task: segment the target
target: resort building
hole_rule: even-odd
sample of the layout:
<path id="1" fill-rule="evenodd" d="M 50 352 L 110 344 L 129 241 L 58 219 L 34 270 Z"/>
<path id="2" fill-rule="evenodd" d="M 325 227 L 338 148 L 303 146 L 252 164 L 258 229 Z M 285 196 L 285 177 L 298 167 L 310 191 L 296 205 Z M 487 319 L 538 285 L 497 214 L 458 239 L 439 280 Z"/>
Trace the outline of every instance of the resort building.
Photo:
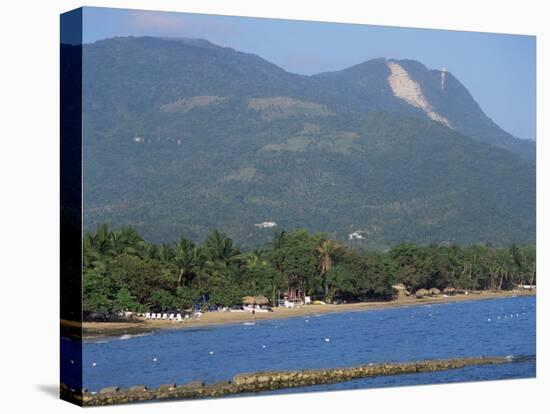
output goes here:
<path id="1" fill-rule="evenodd" d="M 348 239 L 351 240 L 364 239 L 364 236 L 358 232 L 357 231 L 352 233 L 351 232 L 348 236 Z"/>
<path id="2" fill-rule="evenodd" d="M 263 221 L 265 222 L 255 224 L 253 225 L 259 228 L 271 228 L 277 226 L 276 222 L 272 221 Z"/>
<path id="3" fill-rule="evenodd" d="M 302 306 L 306 303 L 304 292 L 298 289 L 289 288 L 288 292 L 284 293 L 283 299 L 279 299 L 278 306 L 292 308 Z M 308 298 L 310 302 L 310 298 L 308 297 Z"/>

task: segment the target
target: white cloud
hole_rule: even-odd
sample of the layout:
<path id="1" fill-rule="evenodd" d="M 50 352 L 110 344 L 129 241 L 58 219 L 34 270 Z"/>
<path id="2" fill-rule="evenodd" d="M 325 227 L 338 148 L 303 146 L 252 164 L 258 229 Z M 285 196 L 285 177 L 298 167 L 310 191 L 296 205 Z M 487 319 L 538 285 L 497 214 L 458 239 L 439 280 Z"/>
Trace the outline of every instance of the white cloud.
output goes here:
<path id="1" fill-rule="evenodd" d="M 146 35 L 167 36 L 179 36 L 205 38 L 212 41 L 221 40 L 225 38 L 235 36 L 239 31 L 236 25 L 228 21 L 222 21 L 224 18 L 216 16 L 184 14 L 180 13 L 161 12 L 151 11 L 131 11 L 129 18 L 129 24 L 136 34 Z"/>

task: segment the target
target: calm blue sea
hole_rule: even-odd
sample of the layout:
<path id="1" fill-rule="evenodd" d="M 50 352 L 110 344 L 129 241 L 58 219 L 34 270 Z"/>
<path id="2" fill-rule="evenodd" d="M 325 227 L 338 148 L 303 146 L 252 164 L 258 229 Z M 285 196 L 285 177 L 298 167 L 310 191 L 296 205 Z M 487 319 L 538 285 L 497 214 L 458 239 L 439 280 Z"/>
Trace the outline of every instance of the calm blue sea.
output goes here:
<path id="1" fill-rule="evenodd" d="M 271 370 L 336 367 L 390 361 L 406 361 L 467 356 L 536 356 L 535 297 L 516 298 L 417 306 L 345 313 L 317 315 L 280 320 L 214 327 L 164 331 L 138 336 L 125 336 L 85 342 L 83 346 L 84 387 L 94 392 L 105 386 L 116 385 L 123 387 L 140 384 L 152 387 L 167 383 L 184 383 L 195 380 L 202 380 L 208 383 L 231 379 L 237 373 Z M 490 366 L 470 367 L 452 371 L 363 379 L 337 384 L 310 387 L 286 392 L 345 389 L 534 377 L 536 372 L 534 358 L 527 362 Z M 62 340 L 69 359 L 72 341 Z"/>

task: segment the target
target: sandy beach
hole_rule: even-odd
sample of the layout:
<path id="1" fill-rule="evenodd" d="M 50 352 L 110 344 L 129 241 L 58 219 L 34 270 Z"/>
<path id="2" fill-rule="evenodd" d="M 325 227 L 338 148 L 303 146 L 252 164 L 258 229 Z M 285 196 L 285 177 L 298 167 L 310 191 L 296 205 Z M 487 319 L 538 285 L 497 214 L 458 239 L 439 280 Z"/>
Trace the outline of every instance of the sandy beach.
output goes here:
<path id="1" fill-rule="evenodd" d="M 127 334 L 134 334 L 153 331 L 161 329 L 182 329 L 207 326 L 249 322 L 253 321 L 253 315 L 249 312 L 208 312 L 198 319 L 186 320 L 180 322 L 164 320 L 148 320 L 142 319 L 125 322 L 88 322 L 80 323 L 61 320 L 61 327 L 64 334 L 75 335 L 75 331 L 81 327 L 84 339 L 106 336 L 115 336 Z M 255 320 L 267 320 L 297 317 L 308 315 L 341 312 L 363 311 L 375 309 L 430 304 L 490 299 L 507 298 L 517 296 L 536 295 L 535 291 L 483 291 L 463 295 L 426 297 L 421 299 L 413 297 L 406 297 L 399 300 L 379 302 L 369 302 L 346 304 L 311 305 L 295 308 L 273 308 L 273 312 L 265 313 L 256 313 Z"/>

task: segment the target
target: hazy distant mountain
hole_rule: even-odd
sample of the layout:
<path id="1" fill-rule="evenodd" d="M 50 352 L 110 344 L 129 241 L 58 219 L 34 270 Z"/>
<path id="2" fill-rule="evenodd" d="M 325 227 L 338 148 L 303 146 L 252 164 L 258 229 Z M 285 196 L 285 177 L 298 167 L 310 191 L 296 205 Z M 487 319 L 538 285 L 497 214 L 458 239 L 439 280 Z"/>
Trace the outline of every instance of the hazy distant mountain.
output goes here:
<path id="1" fill-rule="evenodd" d="M 128 37 L 101 41 L 84 47 L 85 223 L 88 229 L 103 221 L 134 225 L 151 240 L 172 240 L 182 234 L 200 240 L 212 228 L 222 229 L 243 243 L 254 244 L 268 239 L 272 231 L 253 226 L 268 219 L 285 228 L 304 227 L 333 234 L 343 239 L 356 230 L 364 236 L 363 245 L 382 247 L 403 240 L 426 242 L 454 241 L 464 243 L 489 241 L 497 244 L 535 241 L 535 188 L 534 143 L 513 138 L 488 119 L 465 88 L 448 72 L 441 87 L 441 71 L 430 71 L 418 62 L 377 59 L 337 72 L 308 76 L 291 74 L 261 58 L 214 45 L 204 40 L 179 40 Z"/>

